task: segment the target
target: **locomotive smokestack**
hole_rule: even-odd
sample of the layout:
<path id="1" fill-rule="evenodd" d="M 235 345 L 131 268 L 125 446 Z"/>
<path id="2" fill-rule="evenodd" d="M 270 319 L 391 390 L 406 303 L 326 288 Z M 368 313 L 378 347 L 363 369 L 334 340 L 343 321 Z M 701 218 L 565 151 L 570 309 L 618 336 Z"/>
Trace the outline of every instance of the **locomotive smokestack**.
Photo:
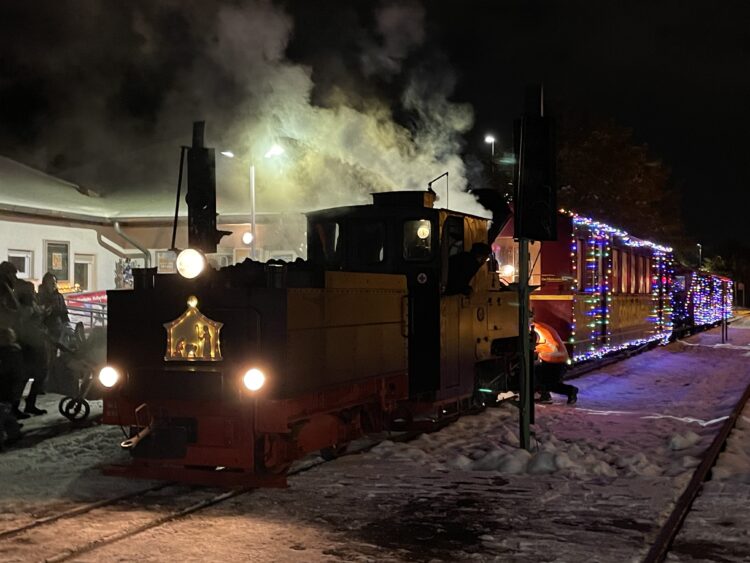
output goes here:
<path id="1" fill-rule="evenodd" d="M 205 121 L 199 121 L 193 123 L 192 148 L 203 148 L 204 146 Z"/>
<path id="2" fill-rule="evenodd" d="M 200 121 L 193 124 L 193 131 L 192 146 L 187 149 L 188 171 L 186 200 L 188 207 L 188 236 L 189 246 L 207 253 L 215 253 L 218 241 L 229 232 L 216 230 L 216 190 L 215 157 L 214 149 L 204 147 L 205 122 Z"/>

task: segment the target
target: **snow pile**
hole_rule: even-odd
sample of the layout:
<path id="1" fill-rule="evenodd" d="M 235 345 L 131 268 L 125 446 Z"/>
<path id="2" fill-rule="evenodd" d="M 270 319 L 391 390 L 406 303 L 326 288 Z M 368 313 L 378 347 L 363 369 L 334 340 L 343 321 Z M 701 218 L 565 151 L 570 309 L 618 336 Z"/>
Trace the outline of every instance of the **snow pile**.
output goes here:
<path id="1" fill-rule="evenodd" d="M 673 450 L 683 450 L 695 445 L 700 441 L 700 436 L 691 431 L 688 431 L 683 434 L 678 433 L 672 436 L 669 443 L 669 447 Z"/>
<path id="2" fill-rule="evenodd" d="M 590 476 L 615 477 L 677 475 L 697 465 L 697 459 L 689 455 L 674 456 L 671 452 L 695 449 L 702 437 L 690 430 L 673 433 L 667 442 L 668 447 L 660 447 L 648 454 L 627 444 L 612 442 L 603 444 L 587 437 L 560 439 L 552 429 L 564 418 L 576 415 L 576 410 L 565 407 L 537 411 L 537 433 L 532 439 L 534 446 L 532 453 L 519 449 L 518 425 L 515 407 L 503 405 L 480 416 L 467 417 L 435 434 L 427 434 L 409 443 L 383 442 L 371 450 L 370 455 L 380 460 L 401 460 L 431 468 L 437 471 L 462 471 L 495 472 L 514 475 L 559 473 L 569 478 L 582 479 Z"/>

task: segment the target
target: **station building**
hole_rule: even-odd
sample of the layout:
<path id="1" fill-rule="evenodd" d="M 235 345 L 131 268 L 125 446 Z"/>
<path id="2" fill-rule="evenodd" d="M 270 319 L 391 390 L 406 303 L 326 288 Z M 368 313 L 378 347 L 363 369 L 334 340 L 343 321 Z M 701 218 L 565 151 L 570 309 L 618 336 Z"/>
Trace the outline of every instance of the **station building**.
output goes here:
<path id="1" fill-rule="evenodd" d="M 170 251 L 174 218 L 175 199 L 173 194 L 157 193 L 135 197 L 124 194 L 101 195 L 84 187 L 50 175 L 0 155 L 0 261 L 9 260 L 17 266 L 20 277 L 38 284 L 47 271 L 54 273 L 63 292 L 102 292 L 110 289 L 127 288 L 131 282 L 127 271 L 133 267 L 145 267 L 147 261 L 161 273 L 174 273 L 174 253 Z M 255 253 L 258 260 L 277 258 L 291 261 L 305 254 L 303 232 L 304 218 L 296 213 L 284 218 L 278 214 L 257 213 Z M 243 243 L 243 235 L 251 230 L 250 213 L 223 213 L 219 204 L 218 228 L 233 233 L 222 239 L 216 254 L 209 256 L 209 261 L 216 267 L 230 265 L 250 257 L 251 245 Z M 187 211 L 183 195 L 175 242 L 177 248 L 187 248 Z M 277 236 L 280 222 L 286 231 L 298 232 L 299 237 Z"/>

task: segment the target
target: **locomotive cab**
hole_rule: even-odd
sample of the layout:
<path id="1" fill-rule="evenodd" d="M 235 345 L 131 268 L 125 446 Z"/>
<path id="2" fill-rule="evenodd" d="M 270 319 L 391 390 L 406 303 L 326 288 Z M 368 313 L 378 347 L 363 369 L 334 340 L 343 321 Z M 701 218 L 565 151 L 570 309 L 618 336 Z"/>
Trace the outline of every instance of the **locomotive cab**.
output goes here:
<path id="1" fill-rule="evenodd" d="M 517 307 L 511 294 L 503 291 L 496 273 L 496 265 L 489 258 L 472 277 L 470 295 L 449 295 L 446 291 L 451 259 L 456 254 L 469 251 L 474 243 L 487 242 L 488 219 L 433 207 L 434 193 L 421 191 L 373 193 L 373 204 L 330 209 L 308 214 L 308 249 L 310 262 L 327 270 L 404 275 L 407 284 L 409 393 L 413 408 L 426 410 L 447 404 L 440 411 L 460 410 L 478 389 L 477 366 L 490 367 L 490 373 L 496 373 L 500 367 L 496 361 L 505 351 L 515 351 L 513 338 L 517 330 Z"/>

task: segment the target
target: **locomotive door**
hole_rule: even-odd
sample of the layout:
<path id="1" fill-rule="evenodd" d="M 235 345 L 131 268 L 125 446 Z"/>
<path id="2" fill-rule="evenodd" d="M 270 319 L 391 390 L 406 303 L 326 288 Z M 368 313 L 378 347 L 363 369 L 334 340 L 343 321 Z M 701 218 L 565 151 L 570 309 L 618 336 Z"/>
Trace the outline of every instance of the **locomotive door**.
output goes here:
<path id="1" fill-rule="evenodd" d="M 446 390 L 456 387 L 460 384 L 462 339 L 462 320 L 465 315 L 463 310 L 468 297 L 460 295 L 441 295 L 440 309 L 441 313 L 440 320 L 441 346 L 440 355 L 441 389 Z M 444 288 L 447 280 L 449 258 L 464 251 L 464 222 L 462 217 L 451 216 L 447 217 L 443 226 L 441 242 L 442 278 Z"/>

